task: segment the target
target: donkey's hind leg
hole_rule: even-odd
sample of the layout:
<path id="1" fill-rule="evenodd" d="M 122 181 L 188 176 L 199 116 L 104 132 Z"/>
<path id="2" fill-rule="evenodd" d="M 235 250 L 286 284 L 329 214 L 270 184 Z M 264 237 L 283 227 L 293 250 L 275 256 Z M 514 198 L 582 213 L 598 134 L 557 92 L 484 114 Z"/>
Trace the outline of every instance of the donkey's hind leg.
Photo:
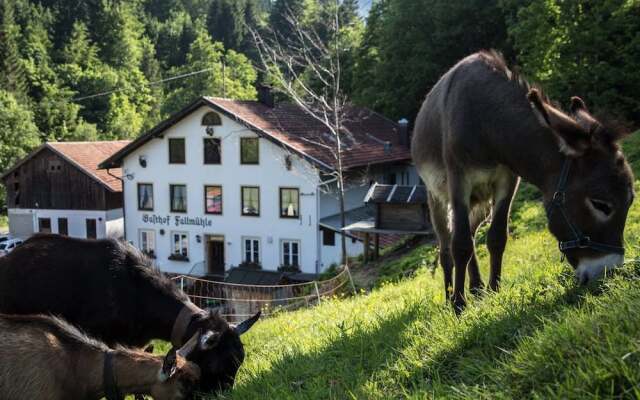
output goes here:
<path id="1" fill-rule="evenodd" d="M 520 178 L 508 172 L 500 183 L 501 187 L 496 192 L 492 214 L 493 214 L 491 224 L 487 234 L 487 245 L 490 255 L 490 268 L 489 289 L 498 292 L 501 275 L 502 263 L 502 259 L 506 244 L 508 235 L 508 222 L 512 202 L 519 183 Z"/>
<path id="2" fill-rule="evenodd" d="M 467 268 L 469 275 L 469 288 L 471 293 L 475 295 L 481 295 L 484 289 L 484 284 L 481 277 L 477 258 L 475 252 L 475 237 L 478 229 L 487 219 L 490 213 L 488 207 L 475 206 L 470 214 L 470 224 L 472 235 L 474 238 L 474 251 L 472 255 Z"/>
<path id="3" fill-rule="evenodd" d="M 430 193 L 428 196 L 428 203 L 431 222 L 437 237 L 439 246 L 439 254 L 440 264 L 443 270 L 444 279 L 445 299 L 448 300 L 451 295 L 453 288 L 452 274 L 453 262 L 450 245 L 451 241 L 451 234 L 448 225 L 448 214 L 447 205 L 435 198 Z"/>

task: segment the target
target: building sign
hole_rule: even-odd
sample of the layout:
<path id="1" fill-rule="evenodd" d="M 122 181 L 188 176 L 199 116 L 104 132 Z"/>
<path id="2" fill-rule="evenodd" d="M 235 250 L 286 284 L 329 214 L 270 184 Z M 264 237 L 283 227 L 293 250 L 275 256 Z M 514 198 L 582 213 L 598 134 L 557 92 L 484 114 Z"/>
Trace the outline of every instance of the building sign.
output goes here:
<path id="1" fill-rule="evenodd" d="M 153 214 L 142 214 L 142 222 L 147 224 L 179 227 L 184 226 L 190 226 L 211 227 L 213 222 L 210 218 L 204 217 L 199 217 L 181 216 L 177 215 L 173 216 L 168 215 L 164 216 Z"/>

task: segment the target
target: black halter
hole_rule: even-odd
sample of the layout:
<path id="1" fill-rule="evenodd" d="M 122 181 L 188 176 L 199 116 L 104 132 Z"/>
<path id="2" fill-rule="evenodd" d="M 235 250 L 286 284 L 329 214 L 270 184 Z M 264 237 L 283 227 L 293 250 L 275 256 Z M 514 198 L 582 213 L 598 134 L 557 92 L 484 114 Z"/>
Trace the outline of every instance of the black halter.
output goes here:
<path id="1" fill-rule="evenodd" d="M 583 234 L 570 220 L 565 209 L 566 191 L 565 193 L 569 173 L 572 161 L 571 157 L 567 157 L 564 162 L 556 190 L 551 201 L 545 207 L 548 219 L 550 218 L 555 208 L 559 210 L 566 224 L 572 232 L 574 239 L 566 241 L 559 241 L 559 249 L 564 255 L 568 250 L 575 249 L 580 249 L 587 248 L 598 252 L 609 253 L 624 254 L 624 249 L 623 247 L 592 241 L 589 236 Z"/>
<path id="2" fill-rule="evenodd" d="M 115 352 L 112 350 L 107 350 L 104 354 L 103 382 L 104 388 L 105 396 L 107 400 L 123 400 L 124 397 L 118 388 L 117 381 L 115 375 L 115 367 L 113 361 L 113 356 Z"/>

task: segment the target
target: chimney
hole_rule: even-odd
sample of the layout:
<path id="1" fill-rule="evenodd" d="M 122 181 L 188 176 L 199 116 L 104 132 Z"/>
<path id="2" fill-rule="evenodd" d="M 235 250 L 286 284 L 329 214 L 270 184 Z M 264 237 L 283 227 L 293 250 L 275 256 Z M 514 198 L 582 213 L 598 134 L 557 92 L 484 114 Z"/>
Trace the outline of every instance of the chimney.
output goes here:
<path id="1" fill-rule="evenodd" d="M 402 119 L 398 121 L 399 131 L 398 129 L 399 140 L 399 144 L 402 145 L 409 147 L 410 146 L 410 142 L 408 126 L 408 121 L 406 118 L 402 118 Z"/>
<path id="2" fill-rule="evenodd" d="M 257 89 L 258 93 L 258 101 L 263 104 L 271 108 L 275 107 L 275 101 L 273 93 L 271 87 L 264 85 L 259 85 Z"/>

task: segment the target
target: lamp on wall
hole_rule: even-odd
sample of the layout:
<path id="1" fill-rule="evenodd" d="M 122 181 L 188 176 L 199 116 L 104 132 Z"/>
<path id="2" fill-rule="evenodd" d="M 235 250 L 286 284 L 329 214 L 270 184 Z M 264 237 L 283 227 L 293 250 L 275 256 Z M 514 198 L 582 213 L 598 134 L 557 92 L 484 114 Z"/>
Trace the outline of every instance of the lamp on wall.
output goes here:
<path id="1" fill-rule="evenodd" d="M 205 129 L 206 134 L 209 136 L 213 136 L 215 132 L 214 126 L 207 126 Z"/>
<path id="2" fill-rule="evenodd" d="M 160 229 L 159 231 L 160 235 L 164 235 L 165 234 L 165 230 L 164 229 Z"/>
<path id="3" fill-rule="evenodd" d="M 140 155 L 139 158 L 139 163 L 142 168 L 146 168 L 147 166 L 147 159 L 145 155 Z"/>

